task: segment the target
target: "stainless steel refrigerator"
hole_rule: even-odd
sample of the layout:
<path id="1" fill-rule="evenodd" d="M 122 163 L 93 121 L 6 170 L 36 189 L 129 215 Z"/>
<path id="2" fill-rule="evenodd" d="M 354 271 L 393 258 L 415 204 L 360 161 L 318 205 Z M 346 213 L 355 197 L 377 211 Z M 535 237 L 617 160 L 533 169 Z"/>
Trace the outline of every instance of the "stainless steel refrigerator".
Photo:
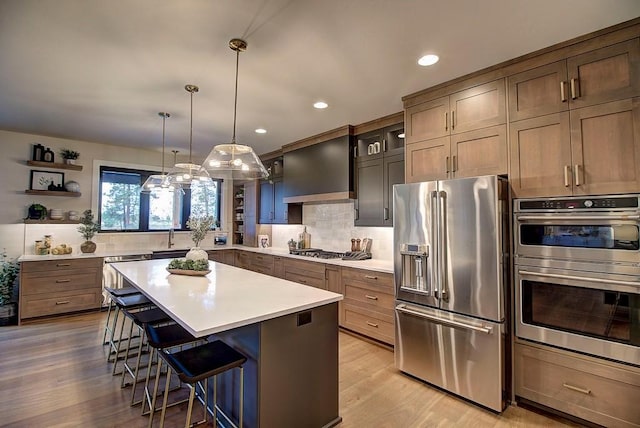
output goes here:
<path id="1" fill-rule="evenodd" d="M 396 293 L 395 319 L 396 323 L 395 365 L 399 370 L 498 412 L 505 408 L 505 287 L 508 273 L 507 182 L 498 176 L 478 177 L 398 185 L 394 185 L 394 269 Z"/>

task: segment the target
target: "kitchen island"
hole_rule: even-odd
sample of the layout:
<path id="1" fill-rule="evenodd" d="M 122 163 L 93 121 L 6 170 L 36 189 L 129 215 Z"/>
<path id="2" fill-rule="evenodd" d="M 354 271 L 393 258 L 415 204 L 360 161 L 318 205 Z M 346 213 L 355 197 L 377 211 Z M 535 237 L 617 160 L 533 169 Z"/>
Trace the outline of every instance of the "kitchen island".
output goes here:
<path id="1" fill-rule="evenodd" d="M 302 426 L 317 427 L 334 426 L 341 421 L 338 412 L 338 303 L 342 295 L 214 262 L 209 262 L 211 271 L 207 276 L 197 277 L 170 274 L 166 269 L 169 260 L 151 260 L 137 262 L 115 263 L 111 265 L 151 300 L 196 337 L 213 336 L 222 340 L 248 357 L 245 371 L 244 424 L 249 427 Z M 218 404 L 226 414 L 236 420 L 239 406 L 237 394 L 239 380 L 234 370 L 218 377 Z"/>

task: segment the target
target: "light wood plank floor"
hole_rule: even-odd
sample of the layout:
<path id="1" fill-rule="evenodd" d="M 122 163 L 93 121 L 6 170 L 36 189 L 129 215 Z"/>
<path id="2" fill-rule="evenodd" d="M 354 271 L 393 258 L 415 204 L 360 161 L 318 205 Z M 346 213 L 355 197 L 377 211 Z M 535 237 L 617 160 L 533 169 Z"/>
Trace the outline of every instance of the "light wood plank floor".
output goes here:
<path id="1" fill-rule="evenodd" d="M 22 326 L 0 327 L 0 427 L 143 427 L 149 422 L 147 418 L 139 415 L 139 407 L 129 408 L 130 390 L 120 388 L 120 379 L 111 376 L 111 365 L 105 362 L 105 351 L 101 343 L 106 312 L 95 312 L 31 323 Z M 343 418 L 340 428 L 381 427 L 531 427 L 576 426 L 570 423 L 529 411 L 520 407 L 511 406 L 499 416 L 440 391 L 400 373 L 394 368 L 392 351 L 344 333 L 340 333 L 340 413 Z M 176 407 L 168 411 L 166 427 L 181 426 L 184 422 L 184 408 Z"/>

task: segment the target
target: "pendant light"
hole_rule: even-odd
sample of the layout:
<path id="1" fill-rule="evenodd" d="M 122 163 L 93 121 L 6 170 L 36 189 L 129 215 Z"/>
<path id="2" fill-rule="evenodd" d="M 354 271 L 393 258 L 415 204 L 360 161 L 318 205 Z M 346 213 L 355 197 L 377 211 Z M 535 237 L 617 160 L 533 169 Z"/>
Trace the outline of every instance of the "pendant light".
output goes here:
<path id="1" fill-rule="evenodd" d="M 192 158 L 193 120 L 193 95 L 199 91 L 199 86 L 189 84 L 185 86 L 185 90 L 190 93 L 191 103 L 189 143 L 189 161 L 185 163 L 175 163 L 174 165 L 173 172 L 168 175 L 170 183 L 181 186 L 188 187 L 194 182 L 201 182 L 207 184 L 212 181 L 207 171 L 203 169 L 200 165 L 193 163 Z"/>
<path id="2" fill-rule="evenodd" d="M 161 174 L 156 174 L 150 175 L 141 187 L 141 191 L 145 192 L 164 191 L 168 191 L 173 192 L 177 187 L 168 180 L 168 174 L 165 174 L 165 133 L 166 119 L 170 117 L 170 113 L 164 112 L 159 112 L 158 114 L 162 119 L 162 167 Z"/>
<path id="3" fill-rule="evenodd" d="M 234 101 L 233 131 L 232 138 L 230 143 L 216 145 L 205 160 L 203 167 L 208 170 L 214 173 L 219 172 L 231 172 L 233 178 L 243 179 L 256 178 L 267 178 L 268 172 L 258 157 L 250 146 L 238 144 L 236 142 L 236 128 L 238 84 L 239 54 L 247 49 L 247 43 L 243 40 L 235 38 L 229 42 L 229 46 L 236 54 L 235 96 Z"/>

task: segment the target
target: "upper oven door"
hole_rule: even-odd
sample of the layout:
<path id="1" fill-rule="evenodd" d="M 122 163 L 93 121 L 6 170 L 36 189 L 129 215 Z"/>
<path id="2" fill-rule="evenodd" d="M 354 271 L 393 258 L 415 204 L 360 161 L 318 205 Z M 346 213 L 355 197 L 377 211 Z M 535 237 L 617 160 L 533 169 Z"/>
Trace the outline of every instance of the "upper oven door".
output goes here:
<path id="1" fill-rule="evenodd" d="M 639 215 L 637 211 L 584 212 L 515 212 L 514 219 L 516 258 L 524 257 L 558 259 L 574 261 L 621 262 L 636 263 L 640 262 Z"/>

